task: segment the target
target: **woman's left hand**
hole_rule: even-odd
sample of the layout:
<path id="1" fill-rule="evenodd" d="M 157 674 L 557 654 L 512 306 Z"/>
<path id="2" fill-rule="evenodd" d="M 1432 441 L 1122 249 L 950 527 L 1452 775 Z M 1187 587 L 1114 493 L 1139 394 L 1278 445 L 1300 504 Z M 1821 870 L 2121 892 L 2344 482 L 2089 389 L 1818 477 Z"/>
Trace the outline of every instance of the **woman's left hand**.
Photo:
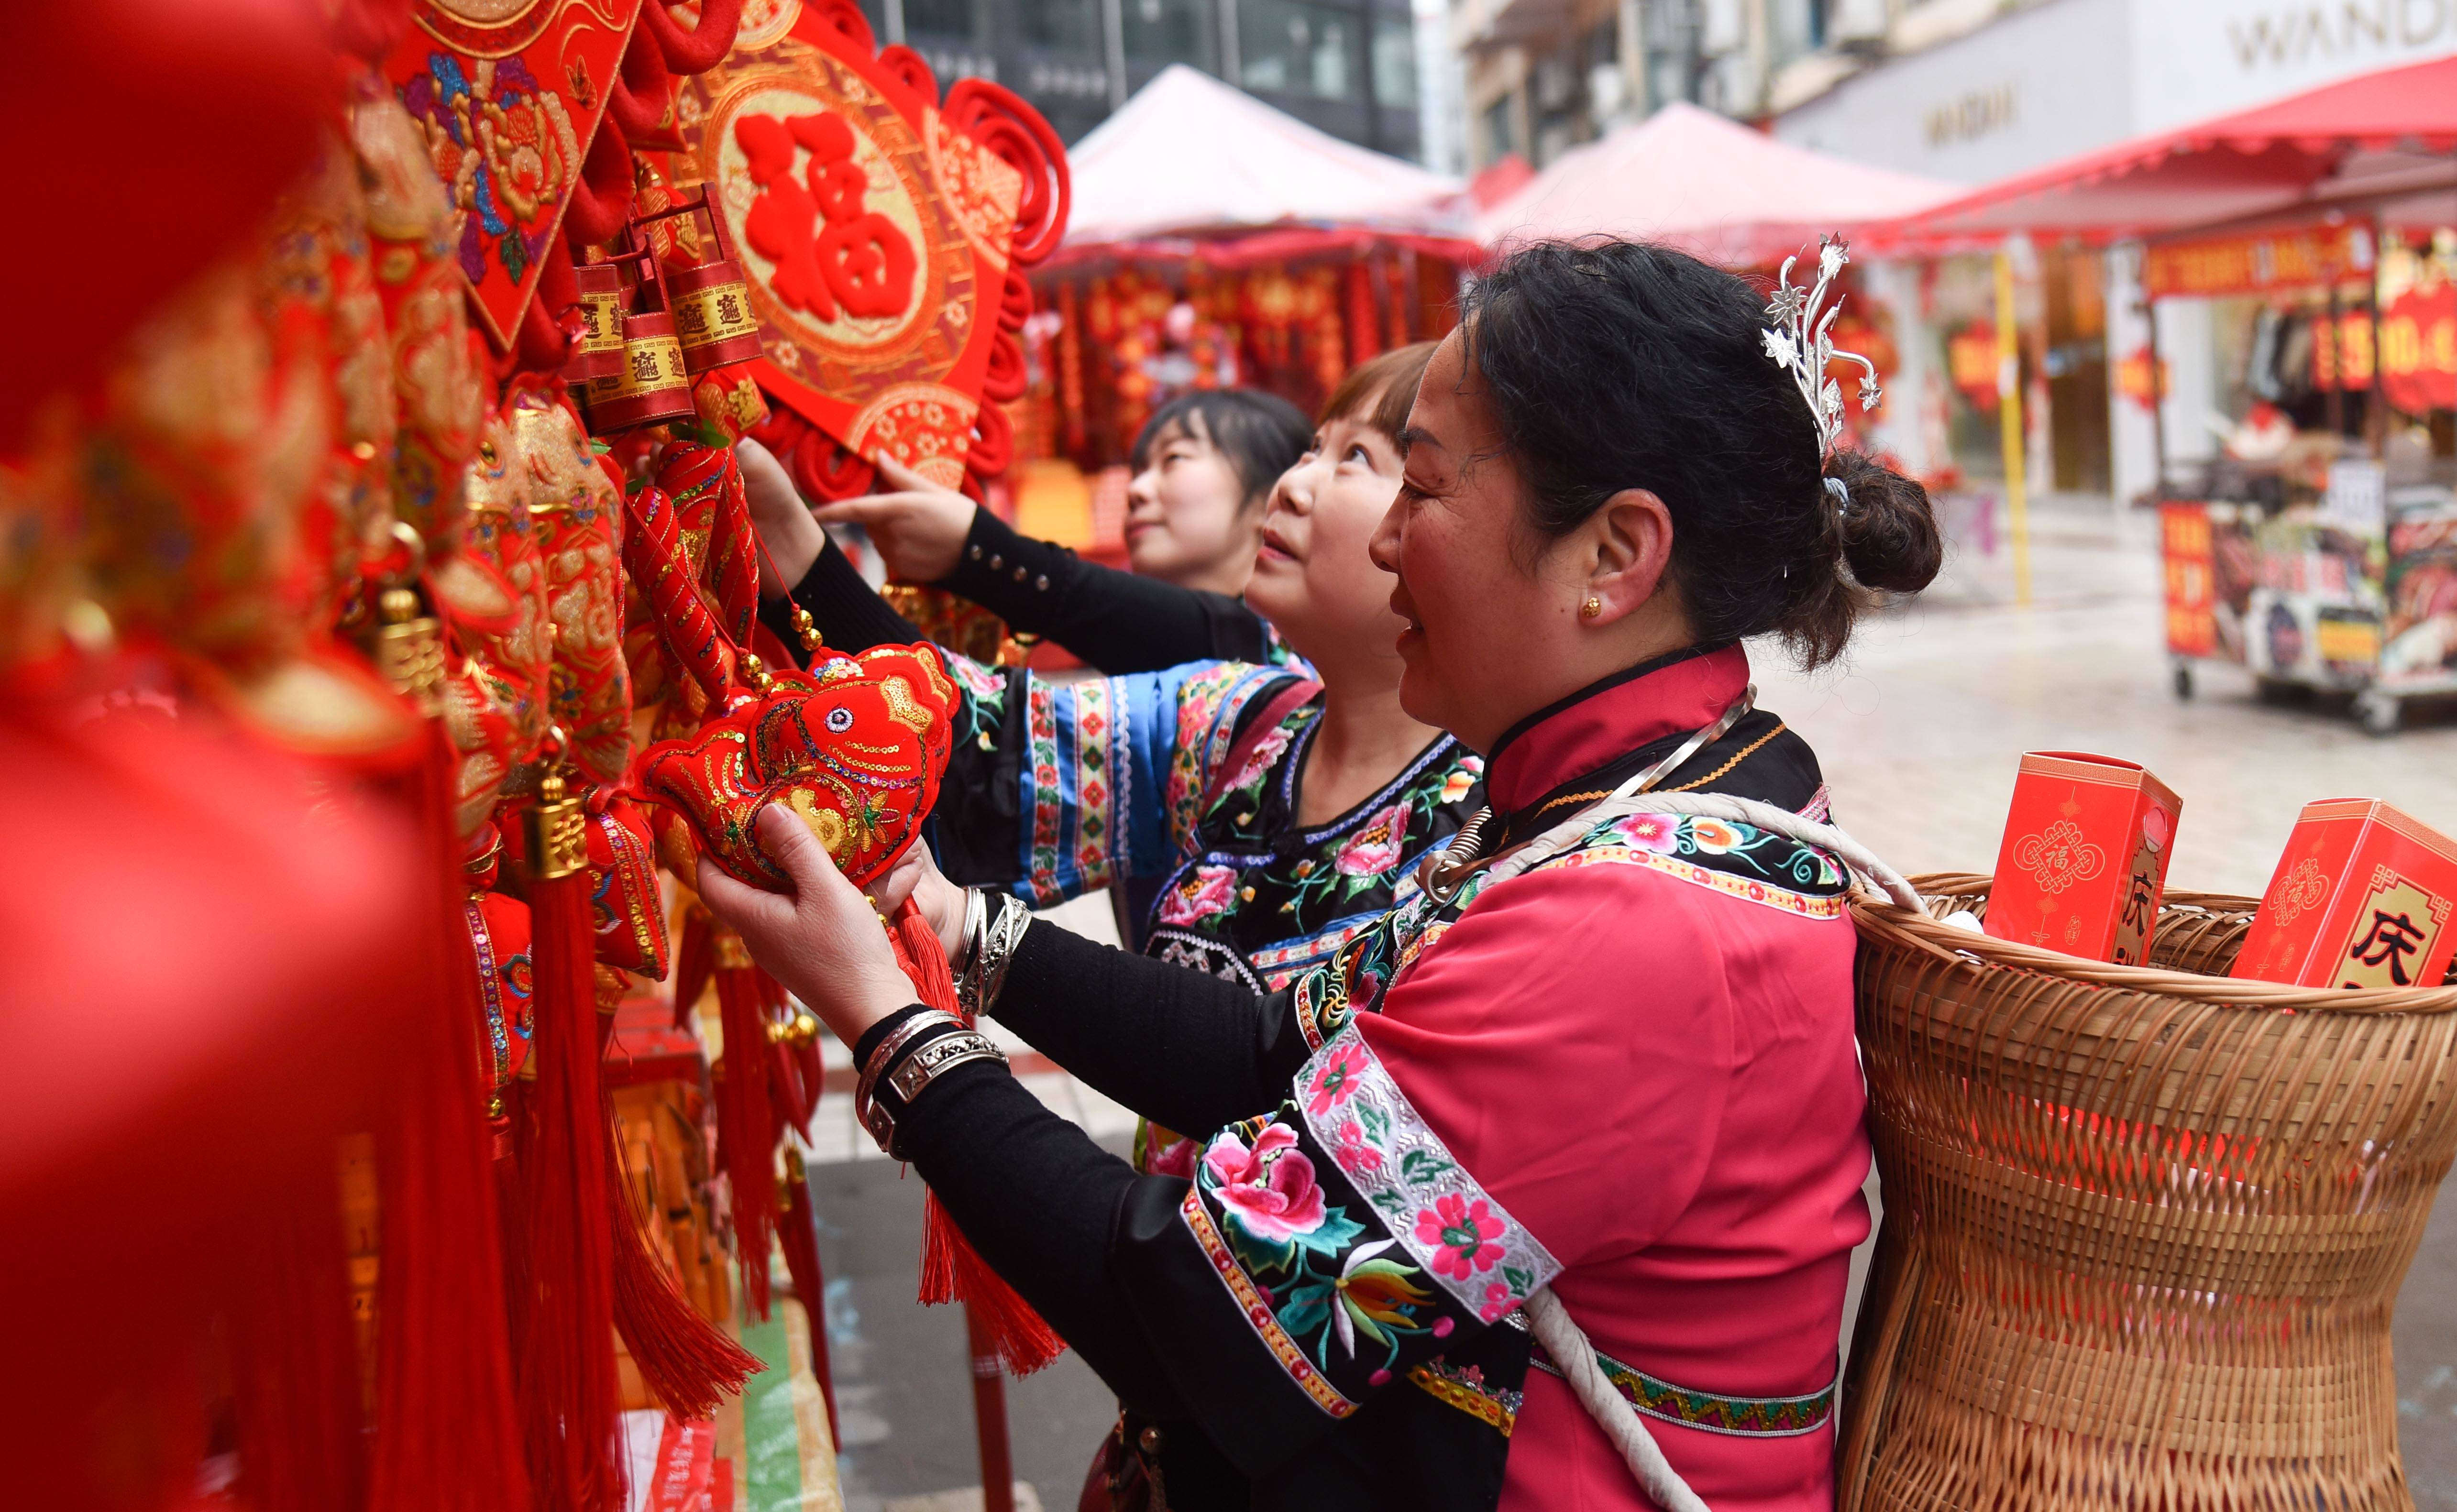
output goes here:
<path id="1" fill-rule="evenodd" d="M 824 847 L 782 806 L 770 806 L 759 814 L 756 832 L 762 849 L 795 883 L 793 894 L 775 893 L 738 882 L 702 856 L 696 877 L 702 900 L 716 917 L 738 932 L 754 960 L 828 1025 L 849 1048 L 873 1025 L 918 1000 L 918 993 L 898 965 L 875 904 L 841 875 Z"/>

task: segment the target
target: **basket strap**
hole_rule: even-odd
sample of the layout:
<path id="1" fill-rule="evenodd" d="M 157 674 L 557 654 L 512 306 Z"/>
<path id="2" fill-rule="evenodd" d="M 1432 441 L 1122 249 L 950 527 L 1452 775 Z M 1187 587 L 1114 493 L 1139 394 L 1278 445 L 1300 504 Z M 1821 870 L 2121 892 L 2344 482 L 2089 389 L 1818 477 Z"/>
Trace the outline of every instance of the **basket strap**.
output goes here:
<path id="1" fill-rule="evenodd" d="M 1623 1458 L 1644 1493 L 1663 1512 L 1709 1512 L 1702 1498 L 1673 1470 L 1631 1401 L 1617 1388 L 1600 1361 L 1599 1354 L 1548 1286 L 1530 1296 L 1522 1306 L 1533 1336 L 1559 1366 L 1562 1378 Z"/>
<path id="2" fill-rule="evenodd" d="M 1837 827 L 1816 822 L 1775 805 L 1723 793 L 1633 792 L 1601 799 L 1496 860 L 1488 869 L 1488 886 L 1543 864 L 1597 826 L 1626 815 L 1644 812 L 1721 818 L 1775 832 L 1830 852 L 1879 888 L 1897 906 L 1925 912 L 1920 897 L 1897 870 Z"/>

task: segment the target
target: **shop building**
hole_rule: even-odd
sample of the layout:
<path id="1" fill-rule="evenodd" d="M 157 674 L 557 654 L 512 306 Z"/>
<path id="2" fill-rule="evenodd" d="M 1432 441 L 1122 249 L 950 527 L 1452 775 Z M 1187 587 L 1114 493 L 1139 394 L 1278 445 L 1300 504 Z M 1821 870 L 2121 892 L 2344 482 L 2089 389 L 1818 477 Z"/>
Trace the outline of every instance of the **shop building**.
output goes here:
<path id="1" fill-rule="evenodd" d="M 900 42 L 919 51 L 943 81 L 962 76 L 986 77 L 1016 91 L 1043 114 L 1071 145 L 1170 64 L 1184 64 L 1235 84 L 1274 107 L 1350 142 L 1413 160 L 1422 153 L 1418 64 L 1410 0 L 862 0 L 863 9 L 882 42 Z"/>
<path id="2" fill-rule="evenodd" d="M 2279 0 L 2042 0 L 2022 4 L 1932 2 L 1901 10 L 1882 49 L 1829 48 L 1831 62 L 1792 64 L 1786 91 L 1827 76 L 1815 94 L 1775 113 L 1769 129 L 1794 144 L 1881 166 L 1979 186 L 2137 136 L 2254 106 L 2361 73 L 2457 53 L 2457 0 L 2356 0 L 2323 7 Z M 2217 458 L 2225 427 L 2240 421 L 2256 400 L 2292 399 L 2299 423 L 2341 425 L 2357 437 L 2375 422 L 2359 393 L 2326 394 L 2310 376 L 2307 340 L 2299 340 L 2306 371 L 2282 373 L 2278 331 L 2304 332 L 2329 313 L 2327 291 L 2159 299 L 2154 343 L 2137 244 L 2099 248 L 2045 237 L 2014 239 L 1893 269 L 1870 280 L 1895 318 L 1904 361 L 1882 439 L 1932 477 L 2000 477 L 1994 253 L 2006 251 L 2013 265 L 2028 474 L 2035 489 L 2136 498 L 2151 490 L 2161 441 L 2173 476 Z M 2435 255 L 2427 234 L 2385 244 L 2386 261 L 2401 270 Z M 2153 349 L 2165 378 L 2161 413 L 2151 414 Z M 1918 47 L 1900 46 L 1951 22 L 1961 30 Z"/>

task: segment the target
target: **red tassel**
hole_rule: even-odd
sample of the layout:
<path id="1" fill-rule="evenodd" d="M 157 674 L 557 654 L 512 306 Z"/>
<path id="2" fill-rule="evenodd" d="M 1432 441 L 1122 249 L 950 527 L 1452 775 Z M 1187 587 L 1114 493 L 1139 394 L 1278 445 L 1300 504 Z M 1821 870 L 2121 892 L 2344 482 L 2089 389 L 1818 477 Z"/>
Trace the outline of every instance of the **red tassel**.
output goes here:
<path id="1" fill-rule="evenodd" d="M 673 1022 L 677 1030 L 685 1027 L 709 985 L 713 965 L 711 920 L 704 907 L 694 902 L 685 908 L 680 936 L 675 948 L 673 976 L 674 987 Z"/>
<path id="2" fill-rule="evenodd" d="M 748 1303 L 763 1320 L 769 1316 L 768 1256 L 775 1216 L 775 1186 L 773 1162 L 776 1134 L 768 1073 L 772 1053 L 756 974 L 738 939 L 728 933 L 717 940 L 714 950 L 724 1049 L 721 1079 L 717 1088 L 720 1140 L 730 1187 L 737 1260 Z"/>
<path id="3" fill-rule="evenodd" d="M 919 1299 L 926 1305 L 963 1300 L 985 1329 L 1010 1372 L 1027 1375 L 1052 1362 L 1066 1347 L 1037 1313 L 979 1257 L 932 1192 L 925 1198 L 925 1227 Z M 948 960 L 934 930 L 908 900 L 899 909 L 890 934 L 899 961 L 926 1006 L 960 1015 Z"/>
<path id="4" fill-rule="evenodd" d="M 420 812 L 435 868 L 427 959 L 436 965 L 430 1012 L 413 1016 L 411 1036 L 398 1048 L 403 1070 L 386 1126 L 378 1133 L 380 1202 L 378 1428 L 369 1469 L 368 1512 L 526 1512 L 531 1501 L 516 1418 L 494 1167 L 479 1079 L 478 1026 L 483 1018 L 469 937 L 460 919 L 460 858 L 450 823 L 453 758 L 440 726 L 430 731 Z"/>
<path id="5" fill-rule="evenodd" d="M 650 1245 L 618 1146 L 609 1165 L 609 1221 L 615 1241 L 614 1320 L 643 1379 L 675 1420 L 689 1421 L 711 1418 L 723 1395 L 739 1394 L 747 1379 L 764 1366 L 728 1338 L 692 1305 Z"/>
<path id="6" fill-rule="evenodd" d="M 813 1370 L 821 1389 L 827 1412 L 832 1443 L 841 1448 L 842 1440 L 832 1376 L 826 1317 L 825 1283 L 816 1246 L 816 1215 L 800 1153 L 788 1148 L 786 1186 L 781 1199 L 779 1237 L 795 1294 L 805 1311 Z"/>
<path id="7" fill-rule="evenodd" d="M 540 1512 L 614 1512 L 623 1505 L 624 1479 L 617 1448 L 619 1384 L 613 1347 L 613 1234 L 599 1066 L 589 883 L 584 865 L 563 875 L 545 874 L 580 861 L 549 837 L 529 847 L 533 981 L 533 1054 L 538 1071 L 525 1171 L 532 1283 L 519 1361 L 526 1446 Z M 542 821 L 550 825 L 558 808 L 577 817 L 580 807 L 542 796 Z"/>
<path id="8" fill-rule="evenodd" d="M 365 1483 L 361 1406 L 363 1396 L 352 1322 L 335 1171 L 329 1165 L 294 1174 L 280 1195 L 281 1206 L 258 1228 L 247 1296 L 232 1323 L 236 1416 L 243 1496 L 252 1512 L 341 1512 L 363 1505 Z"/>

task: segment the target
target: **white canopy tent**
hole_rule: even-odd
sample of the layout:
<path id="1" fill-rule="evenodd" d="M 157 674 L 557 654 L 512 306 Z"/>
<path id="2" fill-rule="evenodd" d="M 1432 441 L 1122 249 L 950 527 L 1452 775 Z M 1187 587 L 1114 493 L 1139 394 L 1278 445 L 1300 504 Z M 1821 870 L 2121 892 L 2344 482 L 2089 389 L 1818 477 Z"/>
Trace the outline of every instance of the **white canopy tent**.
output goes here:
<path id="1" fill-rule="evenodd" d="M 1469 213 L 1459 182 L 1399 159 L 1342 141 L 1187 66 L 1172 64 L 1068 152 L 1073 203 L 1065 244 L 1072 247 L 1276 226 L 1329 223 L 1438 235 L 1464 235 Z"/>

